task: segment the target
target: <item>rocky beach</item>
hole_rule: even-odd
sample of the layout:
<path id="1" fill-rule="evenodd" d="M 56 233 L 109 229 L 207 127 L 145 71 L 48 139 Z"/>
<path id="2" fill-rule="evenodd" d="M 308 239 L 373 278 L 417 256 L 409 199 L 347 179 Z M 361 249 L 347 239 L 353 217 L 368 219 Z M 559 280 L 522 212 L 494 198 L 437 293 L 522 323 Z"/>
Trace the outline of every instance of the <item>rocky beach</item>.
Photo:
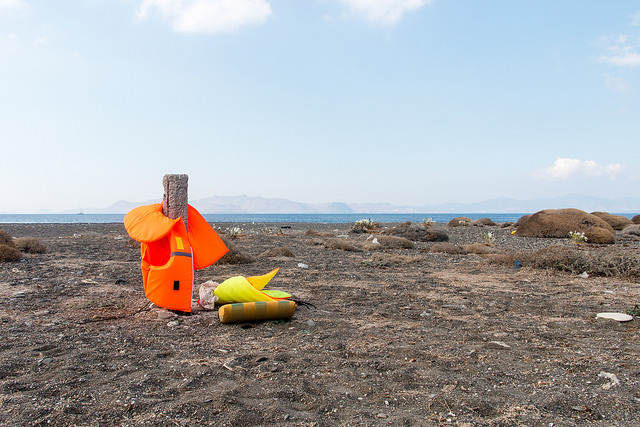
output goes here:
<path id="1" fill-rule="evenodd" d="M 233 256 L 195 273 L 194 294 L 207 279 L 218 282 L 236 275 L 259 275 L 281 267 L 268 287 L 289 292 L 299 304 L 292 320 L 221 325 L 215 312 L 195 308 L 191 315 L 181 315 L 151 306 L 143 294 L 139 244 L 129 238 L 122 224 L 0 224 L 0 229 L 15 238 L 36 238 L 47 248 L 43 254 L 25 254 L 20 261 L 0 263 L 0 424 L 12 426 L 43 425 L 132 425 L 183 426 L 210 425 L 370 426 L 397 425 L 634 425 L 640 423 L 640 332 L 637 320 L 626 322 L 595 318 L 598 312 L 627 312 L 640 303 L 640 286 L 636 277 L 547 269 L 528 261 L 539 249 L 562 246 L 574 248 L 568 238 L 516 237 L 508 224 L 456 227 L 435 223 L 433 229 L 447 236 L 448 242 L 412 242 L 411 246 L 383 234 L 398 224 L 382 224 L 375 233 L 352 233 L 352 224 L 257 224 L 214 224 L 232 248 Z M 586 253 L 601 251 L 638 257 L 639 239 L 619 233 L 613 245 L 584 244 L 577 249 Z M 527 252 L 520 267 L 510 260 Z"/>

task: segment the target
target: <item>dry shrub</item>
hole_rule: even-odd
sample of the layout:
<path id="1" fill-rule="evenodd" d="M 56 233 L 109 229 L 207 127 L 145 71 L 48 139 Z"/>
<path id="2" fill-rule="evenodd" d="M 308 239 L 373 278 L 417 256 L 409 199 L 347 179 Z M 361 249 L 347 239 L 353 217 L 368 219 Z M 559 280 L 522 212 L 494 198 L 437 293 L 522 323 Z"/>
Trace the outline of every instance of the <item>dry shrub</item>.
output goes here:
<path id="1" fill-rule="evenodd" d="M 626 217 L 618 215 L 613 215 L 609 213 L 605 212 L 592 212 L 592 215 L 596 216 L 602 219 L 606 222 L 615 230 L 622 230 L 628 225 L 632 224 L 632 221 Z"/>
<path id="2" fill-rule="evenodd" d="M 283 247 L 279 247 L 275 248 L 265 251 L 258 256 L 262 257 L 293 257 L 295 256 L 291 250 L 291 249 L 285 246 Z"/>
<path id="3" fill-rule="evenodd" d="M 333 237 L 334 235 L 333 233 L 325 232 L 320 232 L 313 230 L 310 229 L 305 232 L 305 236 L 314 237 Z"/>
<path id="4" fill-rule="evenodd" d="M 355 233 L 359 234 L 364 233 L 370 233 L 380 229 L 380 223 L 375 223 L 370 220 L 364 219 L 355 222 L 352 226 L 350 230 L 351 233 Z"/>
<path id="5" fill-rule="evenodd" d="M 431 242 L 445 242 L 449 241 L 449 236 L 444 231 L 440 230 L 434 230 L 430 228 L 427 229 L 426 237 L 426 241 Z"/>
<path id="6" fill-rule="evenodd" d="M 531 252 L 525 252 L 518 254 L 517 258 L 524 266 L 564 271 L 579 274 L 588 270 L 591 263 L 587 252 L 579 250 L 576 248 L 563 245 L 554 245 Z"/>
<path id="7" fill-rule="evenodd" d="M 346 239 L 334 238 L 328 240 L 324 242 L 324 246 L 329 249 L 333 249 L 345 251 L 358 252 L 362 252 L 362 249 Z"/>
<path id="8" fill-rule="evenodd" d="M 569 232 L 573 231 L 582 232 L 586 235 L 589 243 L 606 243 L 610 244 L 615 242 L 615 232 L 611 226 L 605 221 L 598 217 L 577 209 L 561 209 L 555 210 L 551 209 L 537 212 L 526 219 L 519 220 L 515 235 L 525 237 L 541 237 L 568 238 Z"/>
<path id="9" fill-rule="evenodd" d="M 507 266 L 514 267 L 516 258 L 513 254 L 497 253 L 493 253 L 491 254 L 487 254 L 483 257 L 486 263 L 493 265 Z"/>
<path id="10" fill-rule="evenodd" d="M 577 248 L 561 245 L 554 245 L 549 247 L 532 252 L 519 253 L 517 257 L 524 266 L 557 270 L 578 274 L 585 272 L 591 275 L 613 277 L 636 278 L 640 278 L 640 256 L 634 249 L 624 251 L 620 249 L 613 250 L 605 248 L 589 251 L 581 250 Z"/>
<path id="11" fill-rule="evenodd" d="M 21 252 L 15 247 L 4 244 L 0 244 L 0 262 L 13 262 L 21 260 Z"/>
<path id="12" fill-rule="evenodd" d="M 532 215 L 525 215 L 521 217 L 512 225 L 516 228 L 521 224 L 527 221 L 531 218 Z"/>
<path id="13" fill-rule="evenodd" d="M 254 262 L 254 259 L 249 255 L 241 252 L 234 248 L 229 248 L 229 252 L 223 256 L 220 260 L 217 261 L 218 264 L 246 264 Z"/>
<path id="14" fill-rule="evenodd" d="M 375 237 L 383 249 L 412 249 L 415 247 L 414 243 L 410 240 L 402 237 L 394 236 L 384 236 L 380 235 Z"/>
<path id="15" fill-rule="evenodd" d="M 640 214 L 633 216 L 631 220 L 634 224 L 640 224 Z"/>
<path id="16" fill-rule="evenodd" d="M 491 246 L 484 243 L 475 243 L 464 245 L 463 249 L 467 253 L 481 255 L 495 253 L 496 249 Z"/>
<path id="17" fill-rule="evenodd" d="M 15 244 L 14 240 L 6 231 L 2 230 L 0 230 L 0 245 L 5 245 L 9 247 L 14 247 L 15 249 Z"/>
<path id="18" fill-rule="evenodd" d="M 456 254 L 464 254 L 465 252 L 463 248 L 459 246 L 453 244 L 449 242 L 439 242 L 433 244 L 430 249 L 431 252 L 439 253 Z"/>
<path id="19" fill-rule="evenodd" d="M 631 237 L 633 238 L 640 237 L 640 224 L 633 224 L 624 228 L 621 233 L 622 236 Z"/>
<path id="20" fill-rule="evenodd" d="M 217 261 L 218 264 L 230 264 L 234 265 L 239 264 L 246 264 L 254 262 L 253 257 L 238 250 L 234 245 L 230 244 L 229 239 L 225 236 L 221 236 L 223 241 L 229 250 L 224 256 Z"/>
<path id="21" fill-rule="evenodd" d="M 24 238 L 20 238 L 16 239 L 15 244 L 16 248 L 23 252 L 33 254 L 41 254 L 46 252 L 46 248 L 39 239 L 35 238 L 26 237 Z"/>
<path id="22" fill-rule="evenodd" d="M 472 224 L 474 222 L 467 217 L 456 217 L 449 221 L 448 225 L 446 226 L 453 227 L 468 226 Z"/>
<path id="23" fill-rule="evenodd" d="M 487 217 L 488 218 L 481 218 L 472 222 L 473 225 L 476 226 L 495 226 L 497 225 L 494 221 Z"/>
<path id="24" fill-rule="evenodd" d="M 420 257 L 401 255 L 381 253 L 373 255 L 370 259 L 363 261 L 364 264 L 376 267 L 385 268 L 391 267 L 395 265 L 404 265 L 416 263 L 421 261 L 423 259 Z"/>
<path id="25" fill-rule="evenodd" d="M 449 239 L 448 235 L 444 232 L 435 230 L 431 227 L 428 227 L 423 224 L 414 224 L 409 221 L 408 222 L 402 223 L 391 229 L 385 231 L 385 234 L 393 236 L 399 237 L 413 241 L 425 242 L 440 241 L 448 241 Z"/>

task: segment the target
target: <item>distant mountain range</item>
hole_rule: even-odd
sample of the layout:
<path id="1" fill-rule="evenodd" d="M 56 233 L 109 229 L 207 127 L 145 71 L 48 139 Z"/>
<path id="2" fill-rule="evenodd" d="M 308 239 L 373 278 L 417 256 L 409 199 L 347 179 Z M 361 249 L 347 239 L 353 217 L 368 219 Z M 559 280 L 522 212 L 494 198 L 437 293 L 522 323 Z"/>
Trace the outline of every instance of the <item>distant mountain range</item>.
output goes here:
<path id="1" fill-rule="evenodd" d="M 237 196 L 215 196 L 201 199 L 191 200 L 190 204 L 203 213 L 211 214 L 218 213 L 389 213 L 532 213 L 545 209 L 576 208 L 589 212 L 602 211 L 613 213 L 640 213 L 640 198 L 621 198 L 609 199 L 573 194 L 561 197 L 526 200 L 518 200 L 510 198 L 500 198 L 474 203 L 447 203 L 436 205 L 397 206 L 386 203 L 346 203 L 338 202 L 313 204 L 297 202 L 281 198 L 250 197 L 245 195 Z M 159 199 L 145 202 L 119 201 L 108 207 L 97 209 L 84 209 L 83 213 L 125 213 L 138 206 L 159 202 Z"/>

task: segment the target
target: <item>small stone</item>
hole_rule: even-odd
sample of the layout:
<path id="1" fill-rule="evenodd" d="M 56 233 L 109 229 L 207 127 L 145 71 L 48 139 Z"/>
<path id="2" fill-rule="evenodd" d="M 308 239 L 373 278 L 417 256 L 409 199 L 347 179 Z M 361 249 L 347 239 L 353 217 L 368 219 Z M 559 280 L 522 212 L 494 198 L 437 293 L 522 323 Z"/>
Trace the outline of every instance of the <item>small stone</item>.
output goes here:
<path id="1" fill-rule="evenodd" d="M 377 416 L 377 418 L 381 418 L 382 419 L 387 418 L 387 415 L 383 413 L 378 413 Z"/>
<path id="2" fill-rule="evenodd" d="M 163 319 L 163 320 L 177 317 L 178 316 L 174 313 L 166 310 L 162 310 L 157 312 L 157 315 L 159 319 Z"/>
<path id="3" fill-rule="evenodd" d="M 298 263 L 298 267 L 303 269 L 307 269 L 308 267 L 308 265 L 303 263 Z"/>
<path id="4" fill-rule="evenodd" d="M 511 348 L 510 346 L 505 343 L 501 341 L 490 341 L 487 346 L 487 347 L 494 348 L 503 349 L 507 349 Z"/>
<path id="5" fill-rule="evenodd" d="M 167 323 L 167 326 L 170 327 L 176 327 L 180 325 L 179 321 L 175 320 L 173 321 L 171 321 Z"/>
<path id="6" fill-rule="evenodd" d="M 306 324 L 310 327 L 314 327 L 316 326 L 316 322 L 310 319 L 306 321 Z"/>
<path id="7" fill-rule="evenodd" d="M 26 293 L 24 292 L 18 292 L 13 296 L 16 298 L 24 298 L 26 297 Z"/>
<path id="8" fill-rule="evenodd" d="M 263 339 L 264 338 L 269 338 L 273 337 L 273 333 L 271 331 L 267 331 L 262 334 Z"/>

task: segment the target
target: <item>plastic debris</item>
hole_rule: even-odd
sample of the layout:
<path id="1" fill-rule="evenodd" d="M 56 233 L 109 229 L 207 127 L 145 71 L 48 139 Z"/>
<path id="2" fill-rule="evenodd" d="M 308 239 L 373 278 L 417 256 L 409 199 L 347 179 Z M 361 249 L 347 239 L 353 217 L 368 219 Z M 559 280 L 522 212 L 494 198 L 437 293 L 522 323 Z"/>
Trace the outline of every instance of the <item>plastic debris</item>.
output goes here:
<path id="1" fill-rule="evenodd" d="M 597 318 L 611 319 L 614 320 L 621 322 L 627 322 L 633 320 L 633 316 L 627 314 L 615 312 L 603 312 L 597 314 L 596 317 Z"/>

